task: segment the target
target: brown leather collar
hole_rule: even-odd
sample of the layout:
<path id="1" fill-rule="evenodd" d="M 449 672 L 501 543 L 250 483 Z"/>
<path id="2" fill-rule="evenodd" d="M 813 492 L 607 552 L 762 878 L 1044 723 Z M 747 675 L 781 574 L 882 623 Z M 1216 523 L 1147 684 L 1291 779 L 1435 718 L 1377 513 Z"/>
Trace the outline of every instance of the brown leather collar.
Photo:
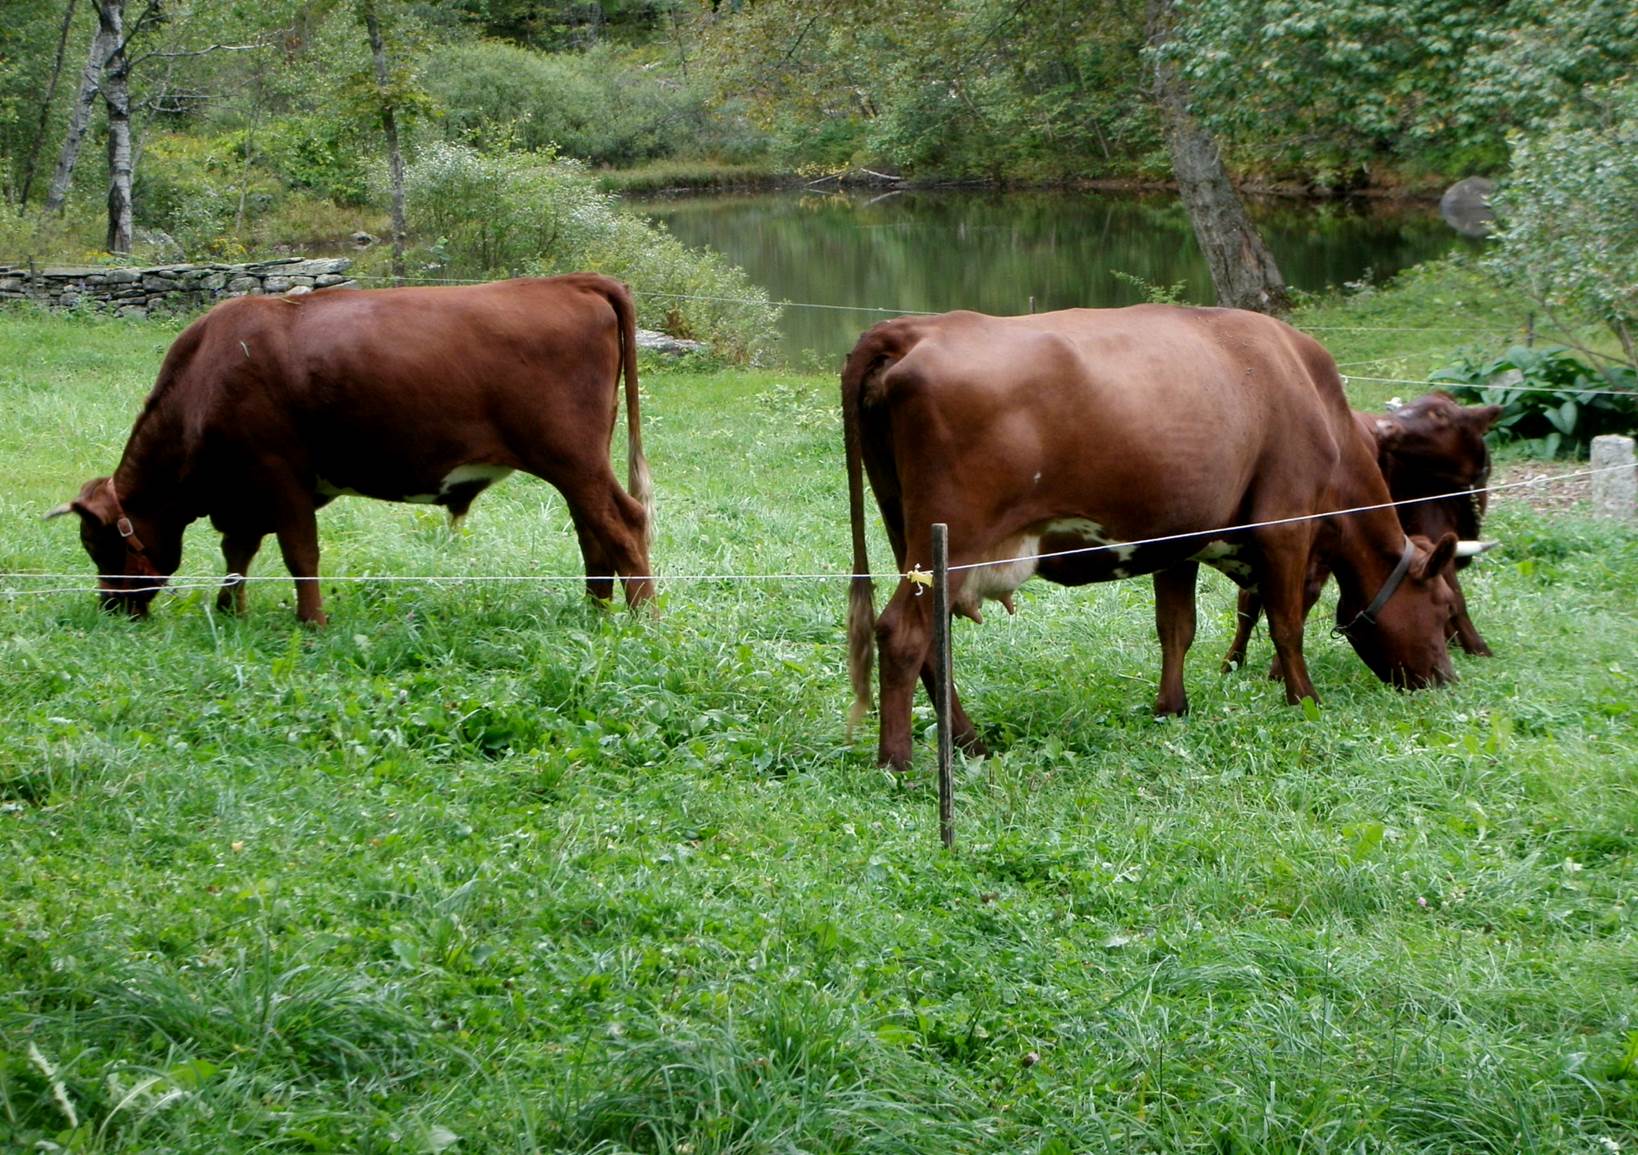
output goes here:
<path id="1" fill-rule="evenodd" d="M 121 504 L 113 479 L 109 478 L 105 484 L 116 517 L 115 526 L 120 535 L 125 541 L 128 548 L 133 552 L 140 555 L 145 554 L 146 547 L 135 531 L 134 525 Z"/>
<path id="2" fill-rule="evenodd" d="M 1343 637 L 1359 625 L 1374 625 L 1377 615 L 1401 584 L 1409 570 L 1415 555 L 1415 546 L 1407 535 L 1399 561 L 1369 605 L 1346 624 L 1333 627 L 1332 636 Z"/>

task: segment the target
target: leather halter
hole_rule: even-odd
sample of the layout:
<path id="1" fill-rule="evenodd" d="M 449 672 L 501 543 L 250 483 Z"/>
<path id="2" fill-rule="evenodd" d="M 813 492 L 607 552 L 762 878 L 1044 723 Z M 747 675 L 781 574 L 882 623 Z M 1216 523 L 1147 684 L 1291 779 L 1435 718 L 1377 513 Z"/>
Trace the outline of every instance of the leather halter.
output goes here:
<path id="1" fill-rule="evenodd" d="M 1403 551 L 1395 567 L 1369 605 L 1346 624 L 1333 627 L 1331 632 L 1333 637 L 1346 637 L 1352 630 L 1361 625 L 1374 625 L 1378 614 L 1402 583 L 1409 570 L 1415 555 L 1415 545 L 1406 535 Z"/>
<path id="2" fill-rule="evenodd" d="M 114 485 L 113 479 L 109 478 L 104 484 L 113 507 L 116 519 L 114 525 L 129 549 L 140 556 L 146 553 L 145 545 L 135 531 L 133 523 L 124 510 Z"/>

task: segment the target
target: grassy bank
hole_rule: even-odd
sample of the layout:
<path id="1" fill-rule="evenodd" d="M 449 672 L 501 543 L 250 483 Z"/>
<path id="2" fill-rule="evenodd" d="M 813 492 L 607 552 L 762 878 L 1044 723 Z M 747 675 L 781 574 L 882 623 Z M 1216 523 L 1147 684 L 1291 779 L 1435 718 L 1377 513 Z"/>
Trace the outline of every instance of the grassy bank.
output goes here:
<path id="1" fill-rule="evenodd" d="M 844 739 L 843 587 L 835 581 L 669 581 L 658 617 L 596 611 L 567 583 L 333 584 L 327 631 L 300 630 L 271 545 L 242 621 L 214 615 L 201 591 L 163 598 L 143 625 L 100 616 L 89 593 L 26 594 L 0 600 L 0 1147 L 119 1151 L 1355 1151 L 1601 1151 L 1638 1142 L 1638 686 L 1638 538 L 1570 513 L 1547 517 L 1500 497 L 1490 522 L 1508 550 L 1470 570 L 1469 601 L 1498 658 L 1462 661 L 1458 686 L 1413 696 L 1384 689 L 1315 616 L 1308 649 L 1325 710 L 1311 721 L 1259 675 L 1215 673 L 1233 623 L 1231 587 L 1205 576 L 1187 722 L 1158 724 L 1147 715 L 1159 664 L 1147 583 L 1021 591 L 1019 615 L 956 628 L 957 673 L 968 707 L 1001 753 L 959 768 L 959 848 L 940 853 L 925 731 L 914 780 L 894 782 Z M 648 369 L 644 429 L 661 499 L 657 564 L 671 574 L 838 571 L 849 557 L 834 378 L 778 372 L 691 373 Z M 10 587 L 91 584 L 73 525 L 36 516 L 112 465 L 174 327 L 0 313 L 0 450 L 13 475 L 0 501 L 0 569 L 79 575 Z M 461 535 L 432 510 L 346 500 L 321 517 L 325 575 L 572 575 L 580 566 L 563 502 L 543 484 L 519 476 L 483 496 Z M 1440 364 L 1464 335 L 1426 325 L 1516 325 L 1508 309 L 1443 278 L 1306 312 L 1327 338 L 1341 363 L 1386 358 L 1400 377 Z M 183 572 L 209 578 L 221 568 L 212 534 L 193 528 Z M 1361 382 L 1361 405 L 1405 388 Z M 873 526 L 876 567 L 891 556 Z"/>

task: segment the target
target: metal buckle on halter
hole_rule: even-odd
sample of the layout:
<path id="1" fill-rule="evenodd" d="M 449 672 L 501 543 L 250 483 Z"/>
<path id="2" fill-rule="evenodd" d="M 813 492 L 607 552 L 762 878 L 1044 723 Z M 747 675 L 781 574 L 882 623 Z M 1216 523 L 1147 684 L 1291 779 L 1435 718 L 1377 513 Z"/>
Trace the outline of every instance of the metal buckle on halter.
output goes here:
<path id="1" fill-rule="evenodd" d="M 121 537 L 128 539 L 135 536 L 134 526 L 128 517 L 122 516 L 116 520 L 116 527 Z"/>

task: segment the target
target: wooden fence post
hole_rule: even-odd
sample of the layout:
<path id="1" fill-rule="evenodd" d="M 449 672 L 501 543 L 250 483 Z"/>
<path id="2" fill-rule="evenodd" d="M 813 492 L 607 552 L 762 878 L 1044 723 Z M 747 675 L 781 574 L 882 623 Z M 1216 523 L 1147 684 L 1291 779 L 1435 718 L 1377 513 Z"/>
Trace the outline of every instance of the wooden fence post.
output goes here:
<path id="1" fill-rule="evenodd" d="M 937 721 L 939 813 L 941 841 L 946 849 L 952 849 L 954 844 L 953 798 L 953 738 L 951 720 L 951 690 L 952 670 L 950 629 L 951 623 L 948 582 L 948 527 L 944 522 L 932 525 L 933 589 L 934 703 Z"/>

